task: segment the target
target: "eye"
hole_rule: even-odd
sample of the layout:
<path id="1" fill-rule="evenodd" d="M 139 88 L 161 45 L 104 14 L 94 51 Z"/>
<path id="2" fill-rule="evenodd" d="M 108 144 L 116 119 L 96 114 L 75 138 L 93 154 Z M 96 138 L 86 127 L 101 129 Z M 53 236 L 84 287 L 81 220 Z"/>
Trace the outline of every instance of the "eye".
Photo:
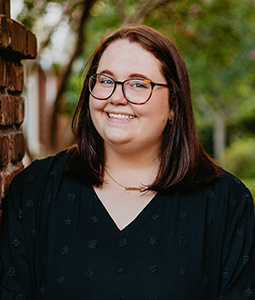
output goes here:
<path id="1" fill-rule="evenodd" d="M 98 78 L 98 82 L 102 85 L 106 86 L 110 86 L 114 85 L 114 83 L 113 79 L 112 79 L 109 77 L 103 75 L 99 75 Z"/>
<path id="2" fill-rule="evenodd" d="M 150 83 L 145 81 L 146 80 L 138 79 L 132 79 L 128 81 L 128 87 L 132 89 L 142 90 L 143 89 L 149 89 L 150 87 Z"/>

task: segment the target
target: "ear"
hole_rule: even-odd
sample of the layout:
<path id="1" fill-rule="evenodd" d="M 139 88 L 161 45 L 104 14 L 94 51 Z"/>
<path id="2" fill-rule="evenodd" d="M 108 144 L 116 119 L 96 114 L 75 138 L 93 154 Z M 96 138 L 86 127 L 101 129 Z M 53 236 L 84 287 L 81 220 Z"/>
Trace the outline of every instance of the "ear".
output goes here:
<path id="1" fill-rule="evenodd" d="M 171 125 L 173 125 L 174 121 L 174 110 L 172 109 L 170 109 L 169 113 L 169 117 L 168 118 Z"/>

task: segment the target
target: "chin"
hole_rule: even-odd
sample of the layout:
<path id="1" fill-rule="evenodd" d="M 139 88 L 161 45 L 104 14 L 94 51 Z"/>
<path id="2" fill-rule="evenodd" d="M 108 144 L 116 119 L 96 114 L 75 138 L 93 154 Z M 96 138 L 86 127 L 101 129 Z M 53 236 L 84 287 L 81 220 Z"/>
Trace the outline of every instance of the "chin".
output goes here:
<path id="1" fill-rule="evenodd" d="M 108 139 L 108 142 L 112 145 L 120 146 L 123 145 L 123 146 L 129 144 L 130 142 L 130 140 L 128 139 L 118 138 L 120 139 L 116 138 L 114 139 Z"/>
<path id="2" fill-rule="evenodd" d="M 110 136 L 103 138 L 105 142 L 105 144 L 108 144 L 112 146 L 125 146 L 132 143 L 132 139 L 127 137 L 119 136 L 113 136 L 109 137 Z"/>

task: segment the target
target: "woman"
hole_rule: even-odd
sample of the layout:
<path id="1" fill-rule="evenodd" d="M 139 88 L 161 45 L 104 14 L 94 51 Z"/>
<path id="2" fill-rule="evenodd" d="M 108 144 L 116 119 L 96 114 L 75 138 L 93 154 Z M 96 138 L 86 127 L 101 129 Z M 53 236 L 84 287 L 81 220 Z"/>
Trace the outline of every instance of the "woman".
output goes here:
<path id="1" fill-rule="evenodd" d="M 168 299 L 204 300 L 209 299 L 254 299 L 255 283 L 254 242 L 254 212 L 251 194 L 239 180 L 223 170 L 210 159 L 199 144 L 193 118 L 189 81 L 185 64 L 179 52 L 169 39 L 155 30 L 145 26 L 127 26 L 116 31 L 102 41 L 93 55 L 73 121 L 73 130 L 78 143 L 76 147 L 44 160 L 35 162 L 14 179 L 10 191 L 1 247 L 2 270 L 1 299 Z"/>

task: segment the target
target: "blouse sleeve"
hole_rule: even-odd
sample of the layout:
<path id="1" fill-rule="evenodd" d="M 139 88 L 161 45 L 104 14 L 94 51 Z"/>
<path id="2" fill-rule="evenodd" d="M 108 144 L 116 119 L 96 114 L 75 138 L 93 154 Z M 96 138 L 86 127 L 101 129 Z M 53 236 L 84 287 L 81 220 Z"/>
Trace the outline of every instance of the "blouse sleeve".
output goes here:
<path id="1" fill-rule="evenodd" d="M 222 224 L 222 228 L 225 228 L 225 234 L 222 256 L 221 292 L 220 290 L 219 300 L 248 300 L 255 299 L 255 243 L 254 234 L 255 230 L 254 211 L 254 205 L 252 197 L 249 191 L 238 179 L 234 178 L 229 186 L 227 212 L 226 224 Z"/>
<path id="2" fill-rule="evenodd" d="M 29 300 L 36 299 L 40 289 L 37 282 L 41 271 L 36 262 L 41 248 L 38 244 L 38 237 L 40 233 L 47 231 L 46 224 L 43 220 L 47 219 L 49 208 L 48 202 L 42 201 L 47 186 L 53 189 L 61 179 L 62 170 L 68 156 L 63 151 L 55 156 L 35 161 L 28 167 L 15 177 L 11 184 L 6 205 L 3 209 L 3 216 L 0 240 L 0 300 L 12 300 L 25 299 Z"/>
<path id="3" fill-rule="evenodd" d="M 22 188 L 21 183 L 16 177 L 12 183 L 10 188 L 6 206 L 4 207 L 4 211 L 2 223 L 2 234 L 0 247 L 1 259 L 1 284 L 0 288 L 1 294 L 0 299 L 4 300 L 33 299 L 33 280 L 31 258 L 30 259 L 27 250 L 27 243 L 23 221 Z M 29 205 L 29 199 L 27 199 L 27 205 Z M 20 173 L 19 178 L 23 177 Z"/>

